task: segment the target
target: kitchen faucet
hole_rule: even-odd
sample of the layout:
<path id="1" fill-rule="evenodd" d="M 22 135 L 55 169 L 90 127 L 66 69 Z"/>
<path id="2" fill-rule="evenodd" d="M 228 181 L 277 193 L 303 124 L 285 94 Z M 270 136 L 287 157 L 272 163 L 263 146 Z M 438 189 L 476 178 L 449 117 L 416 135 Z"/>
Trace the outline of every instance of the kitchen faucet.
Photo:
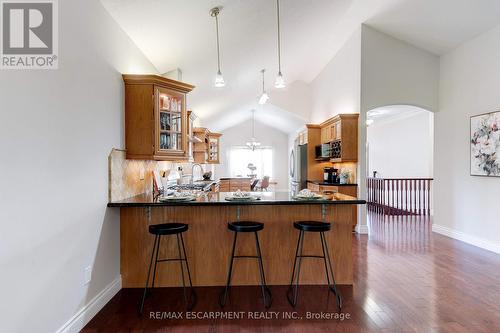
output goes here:
<path id="1" fill-rule="evenodd" d="M 191 175 L 190 184 L 193 184 L 194 182 L 194 170 L 196 166 L 199 166 L 202 174 L 203 174 L 203 169 L 201 165 L 202 164 L 197 163 L 193 163 L 191 171 Z"/>

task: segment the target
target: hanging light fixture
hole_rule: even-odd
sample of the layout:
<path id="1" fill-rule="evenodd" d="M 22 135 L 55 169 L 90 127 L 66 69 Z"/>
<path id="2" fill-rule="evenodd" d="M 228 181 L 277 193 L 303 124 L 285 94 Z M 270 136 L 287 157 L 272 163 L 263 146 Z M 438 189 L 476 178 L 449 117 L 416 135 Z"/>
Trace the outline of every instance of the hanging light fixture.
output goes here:
<path id="1" fill-rule="evenodd" d="M 261 70 L 262 76 L 262 93 L 259 99 L 258 103 L 262 105 L 266 103 L 268 101 L 269 97 L 265 90 L 265 80 L 264 82 L 265 74 L 265 69 L 263 69 Z"/>
<path id="2" fill-rule="evenodd" d="M 216 28 L 216 35 L 217 57 L 217 73 L 215 79 L 215 87 L 223 87 L 225 86 L 225 82 L 221 72 L 220 50 L 219 35 L 219 27 L 218 16 L 222 7 L 214 7 L 209 12 L 211 16 L 215 18 Z"/>
<path id="3" fill-rule="evenodd" d="M 275 85 L 275 87 L 279 89 L 284 88 L 285 88 L 286 85 L 281 70 L 281 45 L 280 14 L 280 7 L 279 0 L 276 0 L 277 10 L 277 38 L 278 60 L 278 74 L 276 78 Z"/>
<path id="4" fill-rule="evenodd" d="M 252 114 L 252 135 L 251 139 L 247 142 L 246 143 L 247 147 L 249 147 L 252 151 L 256 151 L 254 150 L 262 144 L 255 138 L 255 110 L 253 109 L 251 110 Z"/>

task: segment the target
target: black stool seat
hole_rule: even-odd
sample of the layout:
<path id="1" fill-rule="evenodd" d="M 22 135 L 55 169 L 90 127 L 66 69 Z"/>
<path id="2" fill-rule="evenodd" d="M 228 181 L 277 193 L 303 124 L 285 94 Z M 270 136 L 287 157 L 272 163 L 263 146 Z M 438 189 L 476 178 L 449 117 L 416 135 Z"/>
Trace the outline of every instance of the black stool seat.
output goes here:
<path id="1" fill-rule="evenodd" d="M 239 232 L 256 232 L 264 229 L 264 224 L 262 223 L 250 221 L 239 221 L 241 222 L 236 222 L 228 223 L 228 229 L 232 231 Z"/>
<path id="2" fill-rule="evenodd" d="M 299 230 L 309 232 L 322 232 L 329 231 L 331 228 L 331 224 L 329 223 L 314 221 L 297 221 L 299 222 L 294 222 L 294 227 Z"/>
<path id="3" fill-rule="evenodd" d="M 167 223 L 163 224 L 149 225 L 149 233 L 156 235 L 167 235 L 176 234 L 184 232 L 188 230 L 188 225 L 183 223 Z"/>

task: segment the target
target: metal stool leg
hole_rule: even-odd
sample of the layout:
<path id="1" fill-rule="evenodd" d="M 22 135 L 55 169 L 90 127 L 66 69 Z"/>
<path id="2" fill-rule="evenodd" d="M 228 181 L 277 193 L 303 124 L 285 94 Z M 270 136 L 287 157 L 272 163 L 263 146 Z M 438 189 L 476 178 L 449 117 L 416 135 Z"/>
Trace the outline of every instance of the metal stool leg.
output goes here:
<path id="1" fill-rule="evenodd" d="M 183 251 L 184 255 L 184 259 L 188 276 L 191 293 L 191 301 L 187 306 L 188 310 L 191 310 L 195 305 L 197 301 L 197 296 L 195 291 L 193 288 L 191 276 L 186 253 L 183 237 L 182 233 L 181 232 L 180 237 Z"/>
<path id="2" fill-rule="evenodd" d="M 235 232 L 233 241 L 232 252 L 230 261 L 230 265 L 228 274 L 227 281 L 223 295 L 223 299 L 219 299 L 219 303 L 221 307 L 224 307 L 226 303 L 230 284 L 233 264 L 234 259 L 235 249 L 237 238 L 237 232 Z"/>
<path id="3" fill-rule="evenodd" d="M 140 306 L 139 313 L 142 314 L 145 300 L 147 292 L 147 287 L 148 287 L 151 270 L 153 259 L 155 255 L 155 252 L 157 252 L 157 244 L 159 236 L 157 235 L 156 234 L 150 261 L 150 262 L 148 270 L 147 278 L 143 295 Z"/>
<path id="4" fill-rule="evenodd" d="M 260 274 L 261 278 L 261 286 L 264 304 L 265 308 L 269 308 L 271 306 L 272 300 L 272 295 L 266 283 L 264 270 L 263 265 L 262 258 L 259 241 L 257 232 L 254 232 L 255 236 L 257 253 L 259 265 Z M 269 296 L 269 301 L 266 295 L 267 293 Z"/>
<path id="5" fill-rule="evenodd" d="M 154 266 L 152 282 L 152 286 L 151 289 L 154 288 L 156 273 L 157 266 L 158 260 L 159 251 L 161 238 L 163 236 L 159 235 L 158 236 L 158 240 L 156 254 L 155 262 Z"/>
<path id="6" fill-rule="evenodd" d="M 186 290 L 185 283 L 184 270 L 182 257 L 180 243 L 179 234 L 176 235 L 177 241 L 177 245 L 179 262 L 180 266 L 182 279 L 182 283 L 184 299 L 186 306 L 188 305 Z"/>
<path id="7" fill-rule="evenodd" d="M 323 232 L 320 233 L 322 244 L 323 250 L 323 254 L 325 257 L 325 252 L 328 261 L 329 269 L 332 279 L 332 281 L 333 285 L 330 284 L 330 281 L 328 277 L 328 269 L 326 273 L 329 286 L 329 288 L 336 296 L 336 298 L 337 304 L 340 310 L 342 309 L 342 299 L 340 294 L 337 289 L 335 280 L 332 266 L 329 253 L 327 242 Z M 325 260 L 325 270 L 326 268 L 326 258 Z"/>
<path id="8" fill-rule="evenodd" d="M 294 275 L 295 271 L 295 267 L 292 273 L 292 280 L 290 286 L 293 291 L 293 301 L 290 297 L 289 292 L 287 295 L 288 300 L 290 304 L 294 307 L 296 306 L 298 297 L 298 292 L 300 275 L 301 261 L 303 253 L 303 251 L 304 231 L 300 231 L 297 250 L 301 252 L 296 253 L 296 261 L 298 261 L 295 286 L 293 289 L 293 281 L 295 277 Z M 295 262 L 294 265 L 295 266 Z"/>

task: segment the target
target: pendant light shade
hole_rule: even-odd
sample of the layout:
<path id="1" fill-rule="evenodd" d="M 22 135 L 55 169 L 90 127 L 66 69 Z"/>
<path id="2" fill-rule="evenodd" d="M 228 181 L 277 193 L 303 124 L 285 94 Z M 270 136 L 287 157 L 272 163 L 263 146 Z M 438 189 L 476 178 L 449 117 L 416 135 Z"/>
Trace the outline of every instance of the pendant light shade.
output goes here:
<path id="1" fill-rule="evenodd" d="M 287 87 L 286 86 L 283 76 L 281 72 L 279 72 L 275 82 L 275 87 L 279 89 Z"/>
<path id="2" fill-rule="evenodd" d="M 281 89 L 286 87 L 285 81 L 281 70 L 281 40 L 280 19 L 280 7 L 279 0 L 276 0 L 277 12 L 277 39 L 278 61 L 278 74 L 275 83 L 275 88 Z"/>
<path id="3" fill-rule="evenodd" d="M 263 69 L 261 70 L 262 76 L 262 93 L 259 99 L 258 103 L 262 105 L 263 105 L 268 101 L 269 97 L 265 90 L 265 80 L 264 82 L 265 74 L 265 69 Z"/>
<path id="4" fill-rule="evenodd" d="M 225 82 L 221 72 L 219 71 L 218 71 L 215 78 L 215 87 L 223 87 L 225 86 Z"/>
<path id="5" fill-rule="evenodd" d="M 210 15 L 215 18 L 216 28 L 216 36 L 217 58 L 217 73 L 215 79 L 215 87 L 223 87 L 225 86 L 225 82 L 221 71 L 220 50 L 219 33 L 219 25 L 218 16 L 222 7 L 215 7 L 210 10 Z"/>

